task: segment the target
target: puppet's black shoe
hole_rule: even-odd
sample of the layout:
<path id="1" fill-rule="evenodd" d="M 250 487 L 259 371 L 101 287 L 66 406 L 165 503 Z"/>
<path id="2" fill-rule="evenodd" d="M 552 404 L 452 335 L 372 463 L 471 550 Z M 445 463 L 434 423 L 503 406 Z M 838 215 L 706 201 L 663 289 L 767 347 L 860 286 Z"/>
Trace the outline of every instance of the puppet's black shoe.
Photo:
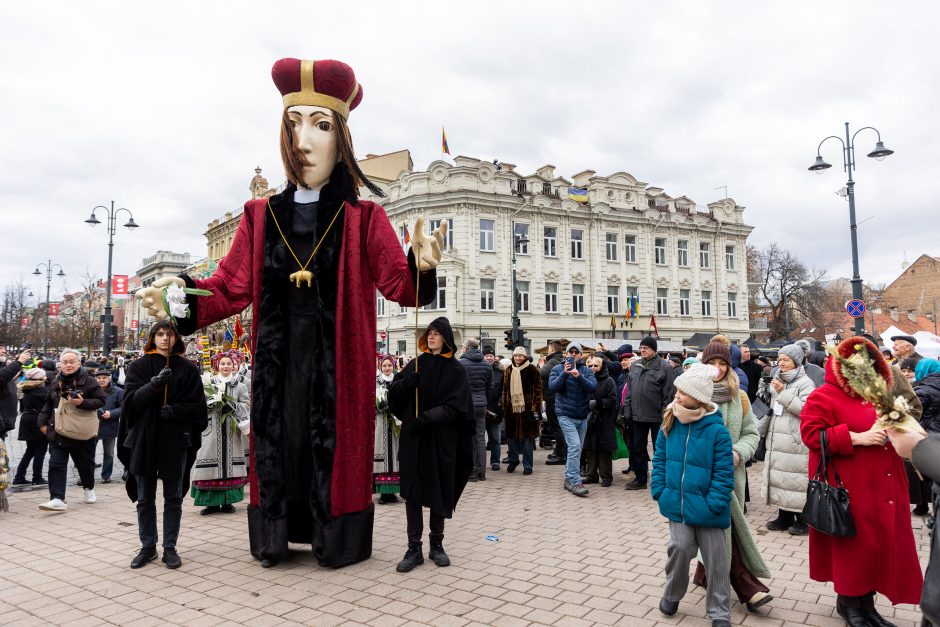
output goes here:
<path id="1" fill-rule="evenodd" d="M 444 550 L 441 542 L 435 542 L 431 544 L 428 558 L 435 563 L 436 566 L 441 567 L 450 566 L 450 561 L 448 556 Z"/>
<path id="2" fill-rule="evenodd" d="M 412 570 L 418 565 L 423 564 L 424 560 L 422 553 L 422 543 L 420 542 L 413 543 L 409 541 L 408 549 L 403 559 L 398 564 L 396 567 L 396 571 L 402 573 L 410 572 Z"/>

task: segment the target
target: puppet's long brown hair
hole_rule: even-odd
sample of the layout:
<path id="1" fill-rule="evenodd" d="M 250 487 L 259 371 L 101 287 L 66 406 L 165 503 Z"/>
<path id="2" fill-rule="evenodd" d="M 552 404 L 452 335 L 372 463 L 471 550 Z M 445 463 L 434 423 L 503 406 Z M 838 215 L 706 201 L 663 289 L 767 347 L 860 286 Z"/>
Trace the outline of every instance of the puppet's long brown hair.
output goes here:
<path id="1" fill-rule="evenodd" d="M 341 115 L 333 113 L 333 121 L 336 127 L 337 145 L 339 151 L 340 161 L 346 169 L 356 188 L 365 187 L 378 197 L 386 197 L 381 189 L 369 180 L 359 167 L 356 161 L 350 132 L 345 120 Z M 297 149 L 295 140 L 292 132 L 287 110 L 283 112 L 280 136 L 280 149 L 282 160 L 288 180 L 298 187 L 304 187 L 303 176 L 303 169 L 305 165 L 303 154 Z"/>

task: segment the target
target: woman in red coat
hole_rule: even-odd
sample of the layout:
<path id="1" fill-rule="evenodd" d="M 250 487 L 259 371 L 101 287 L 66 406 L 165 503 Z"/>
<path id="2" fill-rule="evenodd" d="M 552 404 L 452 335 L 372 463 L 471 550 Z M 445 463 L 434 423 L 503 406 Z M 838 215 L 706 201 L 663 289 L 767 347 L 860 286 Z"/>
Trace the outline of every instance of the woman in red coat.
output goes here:
<path id="1" fill-rule="evenodd" d="M 837 610 L 848 625 L 890 625 L 874 609 L 874 593 L 881 592 L 893 603 L 919 604 L 923 580 L 911 524 L 907 480 L 902 460 L 896 455 L 884 431 L 871 429 L 877 418 L 874 409 L 853 392 L 842 374 L 838 360 L 830 359 L 826 367 L 825 384 L 813 392 L 806 401 L 801 417 L 801 436 L 810 451 L 808 472 L 811 476 L 819 464 L 821 431 L 825 430 L 832 459 L 849 494 L 857 534 L 850 538 L 831 537 L 810 528 L 810 577 L 818 581 L 832 581 L 838 595 Z M 886 360 L 874 344 L 861 337 L 850 337 L 838 346 L 840 355 L 847 357 L 854 353 L 856 344 L 864 343 L 877 370 L 891 387 L 892 375 Z"/>

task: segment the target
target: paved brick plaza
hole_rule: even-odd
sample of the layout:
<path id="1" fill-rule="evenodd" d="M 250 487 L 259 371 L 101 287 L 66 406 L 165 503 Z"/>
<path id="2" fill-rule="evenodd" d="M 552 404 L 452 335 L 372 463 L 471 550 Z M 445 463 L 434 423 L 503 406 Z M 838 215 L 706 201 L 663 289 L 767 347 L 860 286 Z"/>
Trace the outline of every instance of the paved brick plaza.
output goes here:
<path id="1" fill-rule="evenodd" d="M 692 588 L 675 616 L 667 619 L 658 610 L 668 527 L 646 492 L 625 492 L 620 469 L 626 462 L 615 462 L 615 484 L 606 490 L 593 485 L 589 499 L 580 499 L 562 490 L 562 466 L 544 466 L 545 451 L 539 451 L 534 476 L 488 471 L 486 482 L 470 484 L 445 532 L 445 545 L 454 565 L 441 569 L 427 561 L 410 574 L 397 574 L 393 568 L 406 549 L 404 506 L 377 506 L 373 557 L 369 561 L 339 570 L 320 569 L 307 550 L 294 553 L 292 560 L 266 571 L 248 554 L 245 506 L 239 503 L 236 514 L 202 517 L 187 498 L 178 550 L 185 563 L 179 571 L 169 571 L 158 561 L 134 572 L 127 567 L 138 548 L 135 511 L 120 482 L 97 486 L 98 504 L 82 504 L 81 489 L 69 481 L 70 511 L 51 515 L 36 508 L 48 498 L 46 490 L 12 494 L 10 513 L 0 515 L 0 622 L 5 625 L 200 625 L 243 624 L 255 626 L 288 624 L 449 625 L 707 625 L 701 589 Z M 840 625 L 832 587 L 808 580 L 807 539 L 758 530 L 757 540 L 775 577 L 768 583 L 775 599 L 759 618 L 734 603 L 731 622 L 750 625 Z M 916 625 L 920 611 L 910 605 L 892 608 L 879 598 L 880 612 L 900 625 Z M 921 518 L 913 519 L 923 567 L 926 563 L 929 539 Z M 749 517 L 755 529 L 774 516 L 769 509 L 752 505 Z M 752 495 L 759 494 L 760 465 L 750 468 Z M 21 443 L 13 442 L 13 459 L 18 462 Z M 498 535 L 498 543 L 485 540 L 488 534 Z"/>

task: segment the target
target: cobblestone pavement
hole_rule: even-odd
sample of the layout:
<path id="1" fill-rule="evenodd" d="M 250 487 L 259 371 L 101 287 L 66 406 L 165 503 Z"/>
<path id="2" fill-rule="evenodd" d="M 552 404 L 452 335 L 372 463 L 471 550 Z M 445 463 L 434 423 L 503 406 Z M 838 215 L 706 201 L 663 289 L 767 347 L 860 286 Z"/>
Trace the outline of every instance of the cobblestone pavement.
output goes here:
<path id="1" fill-rule="evenodd" d="M 45 489 L 12 494 L 9 513 L 0 514 L 0 622 L 5 625 L 197 625 L 242 624 L 257 626 L 289 624 L 455 625 L 707 625 L 702 589 L 692 587 L 674 617 L 666 618 L 657 609 L 663 582 L 667 525 L 646 492 L 626 492 L 620 471 L 626 461 L 615 462 L 615 484 L 605 489 L 593 485 L 589 498 L 578 498 L 562 490 L 562 466 L 544 466 L 545 451 L 539 451 L 533 476 L 487 471 L 487 481 L 470 484 L 445 532 L 445 545 L 454 565 L 439 569 L 428 561 L 407 575 L 393 570 L 406 549 L 404 506 L 376 506 L 373 558 L 338 571 L 319 568 L 307 547 L 297 546 L 290 560 L 272 569 L 263 569 L 248 553 L 246 508 L 240 503 L 234 514 L 203 517 L 187 498 L 178 548 L 183 567 L 172 572 L 157 561 L 137 571 L 127 565 L 139 547 L 135 511 L 120 482 L 97 486 L 98 503 L 86 506 L 72 476 L 68 485 L 69 511 L 63 514 L 43 513 L 36 506 L 49 498 Z M 757 616 L 734 603 L 731 622 L 748 625 L 840 625 L 832 586 L 811 581 L 808 576 L 807 539 L 764 530 L 762 525 L 776 513 L 752 503 L 748 517 L 774 577 L 768 582 L 775 600 Z M 921 618 L 916 606 L 891 606 L 879 597 L 880 612 L 900 625 L 915 625 Z M 928 535 L 921 518 L 913 519 L 922 566 L 926 566 Z M 760 465 L 750 468 L 751 494 L 759 495 Z M 22 443 L 12 442 L 13 462 L 19 459 Z"/>

